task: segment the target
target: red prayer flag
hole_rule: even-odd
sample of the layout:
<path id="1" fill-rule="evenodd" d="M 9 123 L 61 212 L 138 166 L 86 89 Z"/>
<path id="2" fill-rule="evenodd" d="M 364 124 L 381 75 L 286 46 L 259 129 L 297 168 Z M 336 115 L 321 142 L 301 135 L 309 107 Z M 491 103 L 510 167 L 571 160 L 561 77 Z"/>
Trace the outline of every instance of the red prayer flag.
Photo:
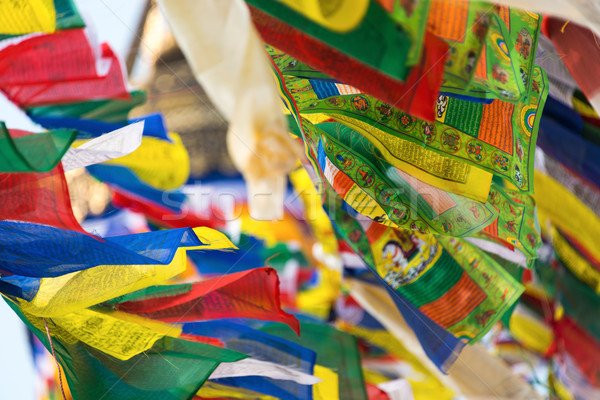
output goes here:
<path id="1" fill-rule="evenodd" d="M 21 108 L 51 104 L 66 103 L 110 98 L 121 99 L 128 99 L 130 95 L 126 87 L 124 76 L 118 57 L 105 42 L 102 46 L 102 55 L 110 64 L 107 74 L 101 76 L 97 74 L 86 78 L 74 78 L 69 75 L 65 75 L 63 80 L 54 81 L 48 80 L 38 83 L 16 84 L 1 84 L 0 87 L 9 99 Z M 91 64 L 95 66 L 95 60 L 89 60 Z"/>
<path id="2" fill-rule="evenodd" d="M 591 30 L 572 22 L 566 23 L 566 21 L 553 17 L 545 16 L 543 20 L 542 29 L 545 35 L 552 41 L 562 60 L 573 77 L 587 98 L 597 111 L 600 112 L 600 41 Z"/>
<path id="3" fill-rule="evenodd" d="M 56 32 L 48 35 L 34 36 L 0 50 L 0 87 L 5 88 L 11 85 L 36 84 L 69 80 L 77 80 L 97 77 L 96 58 L 94 52 L 86 35 L 84 29 L 73 29 Z"/>
<path id="4" fill-rule="evenodd" d="M 287 313 L 281 309 L 279 286 L 279 279 L 276 272 L 273 268 L 263 267 L 226 275 L 191 284 L 189 291 L 168 296 L 157 297 L 138 301 L 128 301 L 114 305 L 117 310 L 141 315 L 150 318 L 174 323 L 225 318 L 249 318 L 286 323 L 299 335 L 299 321 L 292 315 Z"/>
<path id="5" fill-rule="evenodd" d="M 249 5 L 250 12 L 255 26 L 265 42 L 339 81 L 352 86 L 416 117 L 429 121 L 434 121 L 434 106 L 440 90 L 448 47 L 444 41 L 426 32 L 425 43 L 426 51 L 423 51 L 421 63 L 413 67 L 405 83 L 397 80 L 348 56 L 287 24 Z"/>
<path id="6" fill-rule="evenodd" d="M 563 317 L 553 325 L 556 336 L 557 346 L 558 351 L 565 351 L 570 355 L 592 385 L 598 386 L 600 382 L 600 345 L 597 341 L 578 326 L 574 321 L 567 317 Z"/>
<path id="7" fill-rule="evenodd" d="M 63 229 L 71 230 L 87 234 L 74 217 L 71 206 L 70 199 L 62 165 L 59 163 L 53 170 L 43 173 L 0 173 L 0 191 L 2 195 L 3 207 L 0 207 L 0 220 L 22 221 L 43 224 Z"/>

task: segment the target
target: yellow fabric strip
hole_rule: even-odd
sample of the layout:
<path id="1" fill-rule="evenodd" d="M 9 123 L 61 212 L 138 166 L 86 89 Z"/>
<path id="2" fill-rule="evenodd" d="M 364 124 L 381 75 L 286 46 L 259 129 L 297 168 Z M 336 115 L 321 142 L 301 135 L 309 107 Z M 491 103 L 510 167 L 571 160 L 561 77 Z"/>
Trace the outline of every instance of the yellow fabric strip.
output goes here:
<path id="1" fill-rule="evenodd" d="M 526 347 L 540 354 L 546 354 L 554 339 L 553 333 L 550 327 L 541 322 L 534 319 L 520 312 L 518 307 L 510 318 L 510 332 L 515 339 Z"/>
<path id="2" fill-rule="evenodd" d="M 550 373 L 549 378 L 549 383 L 551 388 L 553 388 L 557 395 L 560 400 L 575 400 L 574 395 L 570 393 L 570 392 L 563 383 L 558 380 L 554 374 L 555 373 Z"/>
<path id="3" fill-rule="evenodd" d="M 575 110 L 582 115 L 587 117 L 594 118 L 600 118 L 594 109 L 589 105 L 578 99 L 574 97 L 571 99 L 574 110 Z"/>
<path id="4" fill-rule="evenodd" d="M 337 373 L 325 367 L 315 364 L 313 374 L 323 381 L 312 386 L 313 392 L 313 400 L 339 400 L 339 378 Z"/>
<path id="5" fill-rule="evenodd" d="M 56 14 L 53 0 L 28 0 L 26 1 L 4 1 L 0 2 L 0 34 L 16 35 L 40 32 L 49 33 L 53 33 L 56 29 Z"/>
<path id="6" fill-rule="evenodd" d="M 277 0 L 317 23 L 333 31 L 346 32 L 356 28 L 363 19 L 367 11 L 370 0 L 354 0 L 350 1 L 328 0 Z"/>
<path id="7" fill-rule="evenodd" d="M 193 247 L 186 247 L 185 250 L 199 250 L 238 249 L 229 239 L 226 235 L 221 232 L 217 230 L 206 227 L 197 227 L 192 229 L 196 235 L 205 245 Z"/>
<path id="8" fill-rule="evenodd" d="M 549 221 L 563 232 L 572 237 L 577 238 L 578 242 L 588 250 L 594 259 L 600 259 L 600 248 L 597 244 L 600 233 L 600 220 L 596 214 L 591 210 L 566 188 L 549 176 L 535 170 L 535 199 L 537 206 L 540 225 L 543 229 L 547 227 L 547 221 Z"/>
<path id="9" fill-rule="evenodd" d="M 23 311 L 40 317 L 57 317 L 83 309 L 131 292 L 162 283 L 184 271 L 186 264 L 185 250 L 178 249 L 171 263 L 166 265 L 103 265 L 53 278 L 42 278 L 38 292 L 31 302 L 21 301 L 19 305 Z"/>
<path id="10" fill-rule="evenodd" d="M 486 171 L 446 157 L 417 144 L 390 135 L 361 121 L 337 114 L 332 117 L 363 135 L 380 151 L 387 162 L 423 182 L 440 189 L 467 197 L 485 203 L 488 197 L 492 178 L 492 174 Z"/>
<path id="11" fill-rule="evenodd" d="M 186 266 L 186 250 L 201 250 L 232 249 L 236 248 L 223 233 L 206 227 L 194 228 L 194 232 L 205 245 L 179 248 L 176 252 L 172 262 L 166 265 L 103 265 L 53 278 L 42 278 L 38 292 L 31 302 L 22 301 L 18 304 L 23 311 L 33 315 L 44 317 L 57 317 L 98 304 L 104 301 L 150 286 L 162 283 L 176 276 L 184 271 Z"/>
<path id="12" fill-rule="evenodd" d="M 164 190 L 174 189 L 179 187 L 185 183 L 189 178 L 190 166 L 189 155 L 179 136 L 174 133 L 170 133 L 168 138 L 172 139 L 173 143 L 153 137 L 143 137 L 141 145 L 133 152 L 128 155 L 112 160 L 106 161 L 105 164 L 112 165 L 118 165 L 126 167 L 130 169 L 143 181 L 153 187 Z"/>
<path id="13" fill-rule="evenodd" d="M 198 396 L 204 398 L 223 398 L 242 399 L 265 400 L 277 400 L 277 398 L 242 388 L 235 388 L 215 383 L 207 380 L 196 394 Z"/>
<path id="14" fill-rule="evenodd" d="M 330 254 L 338 256 L 338 244 L 331 221 L 323 209 L 320 197 L 306 170 L 301 166 L 299 166 L 289 174 L 289 178 L 305 207 L 305 215 L 319 243 L 323 246 L 323 250 L 326 254 Z"/>
<path id="15" fill-rule="evenodd" d="M 156 341 L 165 336 L 178 337 L 181 333 L 181 327 L 159 322 L 125 313 L 117 312 L 107 314 L 86 309 L 60 317 L 51 319 L 52 321 L 80 341 L 105 353 L 122 360 L 126 360 L 152 347 Z"/>
<path id="16" fill-rule="evenodd" d="M 86 309 L 56 318 L 48 319 L 47 323 L 52 336 L 70 344 L 80 341 L 107 354 L 122 360 L 126 360 L 152 347 L 156 341 L 166 336 L 177 337 L 181 334 L 181 326 L 168 324 L 121 312 L 113 312 L 109 314 Z M 45 331 L 44 319 L 24 312 L 27 319 L 38 329 Z"/>
<path id="17" fill-rule="evenodd" d="M 331 306 L 335 301 L 339 293 L 342 275 L 340 271 L 336 271 L 320 266 L 318 276 L 319 281 L 317 287 L 297 292 L 296 303 L 297 308 L 308 314 L 314 315 L 319 318 L 326 319 L 330 312 Z"/>

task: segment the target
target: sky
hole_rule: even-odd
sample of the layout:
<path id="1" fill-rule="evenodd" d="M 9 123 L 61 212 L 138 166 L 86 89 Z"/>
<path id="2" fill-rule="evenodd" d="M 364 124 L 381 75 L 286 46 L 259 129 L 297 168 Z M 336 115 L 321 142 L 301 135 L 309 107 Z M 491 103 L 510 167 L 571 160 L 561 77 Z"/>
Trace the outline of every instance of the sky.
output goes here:
<path id="1" fill-rule="evenodd" d="M 31 352 L 29 346 L 25 327 L 19 319 L 4 301 L 0 300 L 0 400 L 36 400 L 35 378 Z M 141 16 L 145 0 L 75 0 L 76 5 L 89 26 L 93 26 L 99 42 L 107 41 L 123 61 Z M 8 128 L 13 128 L 27 130 L 35 132 L 44 130 L 31 122 L 25 114 L 0 94 L 0 120 L 5 122 Z"/>

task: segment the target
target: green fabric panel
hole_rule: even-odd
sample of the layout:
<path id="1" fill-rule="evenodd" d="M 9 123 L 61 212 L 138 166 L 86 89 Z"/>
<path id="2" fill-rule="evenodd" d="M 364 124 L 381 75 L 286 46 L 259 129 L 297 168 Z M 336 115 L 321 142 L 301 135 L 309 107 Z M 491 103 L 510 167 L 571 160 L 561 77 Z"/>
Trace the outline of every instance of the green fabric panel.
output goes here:
<path id="1" fill-rule="evenodd" d="M 566 268 L 562 268 L 558 273 L 556 277 L 556 285 L 559 300 L 564 307 L 566 313 L 574 318 L 585 330 L 596 338 L 600 342 L 600 318 L 598 318 L 598 310 L 600 310 L 600 296 L 594 292 L 595 291 L 579 280 Z"/>
<path id="2" fill-rule="evenodd" d="M 432 208 L 418 192 L 408 183 L 397 174 L 392 174 L 393 167 L 387 162 L 379 150 L 366 138 L 348 126 L 335 122 L 319 123 L 317 126 L 322 129 L 333 142 L 334 148 L 336 143 L 344 146 L 337 146 L 343 148 L 351 153 L 358 162 L 362 161 L 376 171 L 376 179 L 381 181 L 390 187 L 400 189 L 395 193 L 399 197 L 403 197 L 399 201 L 412 205 L 416 198 L 416 204 L 415 211 L 426 221 L 432 220 L 438 216 Z M 389 207 L 379 202 L 381 207 L 388 213 Z M 335 162 L 335 158 L 330 156 L 330 160 L 339 167 Z M 372 198 L 378 200 L 376 195 Z M 380 186 L 375 183 L 375 187 Z"/>
<path id="3" fill-rule="evenodd" d="M 400 224 L 424 224 L 432 231 L 439 234 L 446 234 L 443 227 L 443 223 L 446 218 L 453 220 L 459 214 L 470 223 L 466 228 L 456 224 L 453 234 L 457 236 L 464 236 L 482 229 L 496 218 L 497 213 L 491 204 L 476 203 L 481 212 L 481 218 L 476 220 L 460 210 L 467 209 L 474 203 L 471 199 L 449 193 L 446 193 L 456 205 L 444 211 L 439 215 L 419 192 L 397 172 L 395 167 L 389 164 L 377 148 L 366 138 L 348 126 L 335 122 L 319 123 L 316 127 L 323 138 L 327 140 L 328 145 L 323 146 L 327 157 L 333 164 L 351 178 L 356 176 L 357 170 L 365 165 L 372 171 L 376 183 L 368 187 L 361 187 L 365 192 L 375 200 L 387 215 L 390 220 L 396 222 L 393 210 L 392 204 L 398 202 L 409 205 L 411 209 L 409 220 Z M 336 156 L 340 154 L 340 150 L 349 159 L 353 159 L 353 166 L 349 168 L 344 167 Z M 383 202 L 377 188 L 387 188 L 392 195 L 392 200 Z"/>
<path id="4" fill-rule="evenodd" d="M 274 246 L 261 250 L 261 255 L 265 260 L 269 260 L 267 265 L 273 268 L 279 273 L 283 273 L 283 272 L 288 261 L 295 260 L 301 265 L 308 265 L 310 264 L 302 252 L 300 251 L 290 249 L 286 243 L 278 243 Z"/>
<path id="5" fill-rule="evenodd" d="M 522 282 L 522 278 L 524 270 L 521 266 L 517 264 L 507 260 L 493 253 L 485 252 L 491 258 L 500 265 L 518 282 Z M 519 301 L 513 303 L 503 315 L 500 319 L 502 323 L 505 327 L 509 328 L 510 323 L 510 319 Z"/>
<path id="6" fill-rule="evenodd" d="M 54 4 L 56 12 L 56 20 L 57 30 L 77 28 L 85 27 L 85 24 L 82 18 L 78 12 L 72 0 L 54 0 Z"/>
<path id="7" fill-rule="evenodd" d="M 484 104 L 479 102 L 463 101 L 452 98 L 448 98 L 448 108 L 446 112 L 445 124 L 455 128 L 473 137 L 477 138 L 479 133 L 481 119 L 483 112 Z"/>
<path id="8" fill-rule="evenodd" d="M 419 63 L 423 49 L 424 40 L 427 24 L 430 0 L 418 0 L 415 2 L 407 2 L 398 0 L 394 0 L 394 5 L 392 10 L 388 15 L 405 30 L 410 37 L 412 44 L 408 53 L 407 60 L 407 65 L 412 66 Z"/>
<path id="9" fill-rule="evenodd" d="M 58 163 L 77 136 L 77 131 L 63 129 L 13 138 L 3 123 L 0 123 L 0 172 L 46 172 L 52 170 Z"/>
<path id="10" fill-rule="evenodd" d="M 270 324 L 260 329 L 263 331 L 278 336 L 296 343 L 315 351 L 317 355 L 317 364 L 331 369 L 339 375 L 339 398 L 346 400 L 368 400 L 362 374 L 361 362 L 355 337 L 347 333 L 338 330 L 328 325 L 322 325 L 307 323 L 301 323 L 301 337 L 296 336 L 289 328 L 278 324 Z"/>
<path id="11" fill-rule="evenodd" d="M 293 77 L 287 77 L 284 83 L 301 114 L 325 114 L 351 127 L 368 125 L 379 130 L 375 135 L 389 141 L 397 138 L 428 147 L 427 149 L 449 158 L 477 167 L 507 179 L 525 193 L 533 193 L 534 150 L 543 108 L 548 91 L 547 79 L 544 71 L 536 66 L 532 76 L 536 89 L 531 91 L 528 103 L 518 103 L 512 106 L 497 100 L 493 103 L 473 106 L 469 101 L 440 95 L 436 103 L 436 121 L 433 123 L 408 116 L 403 112 L 380 102 L 371 96 L 363 94 L 340 95 L 319 99 L 310 81 Z M 474 132 L 464 132 L 448 125 L 445 121 L 455 114 L 454 119 L 458 120 L 467 118 L 457 108 L 460 103 L 466 103 L 463 107 L 483 107 L 483 112 L 473 124 L 480 126 L 477 138 L 473 137 Z M 506 113 L 510 115 L 502 115 L 498 113 Z M 469 115 L 472 119 L 476 114 Z"/>
<path id="12" fill-rule="evenodd" d="M 553 269 L 552 266 L 546 264 L 538 260 L 535 264 L 535 271 L 536 275 L 542 283 L 544 289 L 554 297 L 558 299 L 563 306 L 566 314 L 570 316 L 586 331 L 600 341 L 600 318 L 598 318 L 598 311 L 600 308 L 600 296 L 591 288 L 581 281 L 566 268 L 562 264 L 558 270 Z"/>
<path id="13" fill-rule="evenodd" d="M 131 98 L 127 100 L 118 100 L 114 99 L 102 100 L 97 100 L 66 104 L 43 106 L 28 108 L 24 110 L 31 116 L 56 117 L 66 117 L 86 119 L 97 120 L 109 123 L 127 123 L 129 113 L 135 107 L 144 103 L 146 99 L 146 92 L 137 90 L 130 93 Z"/>
<path id="14" fill-rule="evenodd" d="M 459 264 L 443 249 L 440 259 L 426 272 L 414 282 L 400 287 L 396 290 L 406 297 L 409 302 L 418 308 L 423 306 L 436 300 L 442 296 L 454 286 L 462 276 L 463 271 Z"/>
<path id="15" fill-rule="evenodd" d="M 220 362 L 231 362 L 246 358 L 242 353 L 202 343 L 191 342 L 176 338 L 164 337 L 155 343 L 152 348 L 125 361 L 119 360 L 103 353 L 79 341 L 75 343 L 67 343 L 55 338 L 52 341 L 59 362 L 64 370 L 68 384 L 74 399 L 133 400 L 145 399 L 152 400 L 182 400 L 191 399 Z M 36 328 L 20 311 L 14 303 L 7 301 L 17 314 L 49 351 L 51 350 L 46 333 Z M 49 330 L 58 329 L 48 319 Z"/>
<path id="16" fill-rule="evenodd" d="M 409 71 L 406 67 L 406 58 L 411 45 L 410 39 L 407 34 L 399 29 L 389 16 L 375 1 L 371 1 L 366 15 L 362 22 L 352 31 L 345 33 L 333 32 L 319 25 L 281 3 L 270 0 L 246 0 L 247 3 L 309 35 L 350 56 L 399 80 L 404 81 Z"/>

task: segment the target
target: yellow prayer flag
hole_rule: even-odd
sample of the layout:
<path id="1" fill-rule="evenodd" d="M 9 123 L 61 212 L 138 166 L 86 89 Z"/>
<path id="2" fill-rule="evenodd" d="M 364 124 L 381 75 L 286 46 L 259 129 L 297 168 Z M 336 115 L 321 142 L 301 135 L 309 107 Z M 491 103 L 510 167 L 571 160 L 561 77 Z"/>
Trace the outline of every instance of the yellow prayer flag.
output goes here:
<path id="1" fill-rule="evenodd" d="M 600 260 L 600 247 L 597 246 L 597 241 L 600 236 L 600 220 L 598 216 L 565 187 L 549 176 L 535 170 L 535 199 L 538 211 L 540 224 L 543 229 L 548 221 L 571 237 L 577 238 L 578 242 L 586 248 L 591 254 L 594 259 Z"/>
<path id="2" fill-rule="evenodd" d="M 22 0 L 20 1 L 4 1 L 0 2 L 0 34 L 17 35 L 40 32 L 49 33 L 53 33 L 56 29 L 56 13 L 53 0 Z"/>
<path id="3" fill-rule="evenodd" d="M 126 360 L 152 347 L 156 341 L 165 336 L 178 337 L 181 333 L 181 327 L 160 322 L 121 312 L 113 312 L 109 314 L 86 309 L 57 318 L 53 318 L 53 322 L 58 325 L 78 340 L 105 353 L 122 360 Z"/>
<path id="4" fill-rule="evenodd" d="M 174 142 L 172 143 L 153 137 L 143 137 L 141 145 L 134 151 L 128 155 L 104 162 L 105 164 L 112 165 L 118 165 L 126 167 L 132 170 L 138 178 L 153 187 L 163 190 L 175 189 L 184 184 L 189 179 L 190 166 L 189 155 L 179 136 L 174 133 L 169 133 L 169 138 Z"/>
<path id="5" fill-rule="evenodd" d="M 313 392 L 313 400 L 339 400 L 339 381 L 338 374 L 328 368 L 315 364 L 314 369 L 314 375 L 322 380 L 322 381 L 312 386 Z"/>
<path id="6" fill-rule="evenodd" d="M 203 250 L 232 249 L 236 248 L 223 233 L 206 227 L 193 228 L 195 234 L 205 244 L 198 246 L 180 247 L 176 252 L 171 263 L 164 265 L 103 265 L 53 278 L 42 278 L 38 292 L 31 302 L 19 301 L 19 307 L 27 313 L 42 317 L 56 317 L 89 307 L 119 296 L 154 285 L 161 284 L 183 272 L 186 266 L 186 250 Z"/>
<path id="7" fill-rule="evenodd" d="M 231 387 L 223 385 L 210 381 L 206 381 L 197 393 L 197 396 L 204 398 L 222 398 L 262 400 L 278 400 L 276 398 L 246 389 L 243 388 Z"/>

